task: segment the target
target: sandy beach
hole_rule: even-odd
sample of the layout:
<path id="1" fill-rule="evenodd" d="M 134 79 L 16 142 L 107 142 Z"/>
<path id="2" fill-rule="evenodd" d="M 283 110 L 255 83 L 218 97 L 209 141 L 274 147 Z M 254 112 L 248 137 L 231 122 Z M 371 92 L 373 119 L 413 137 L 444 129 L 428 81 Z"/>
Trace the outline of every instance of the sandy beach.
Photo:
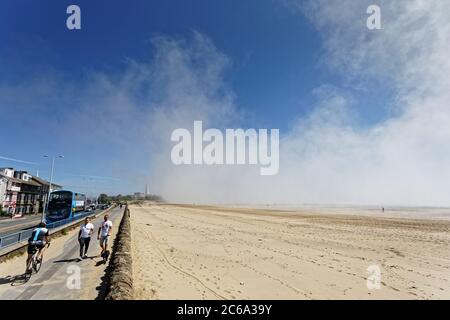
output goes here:
<path id="1" fill-rule="evenodd" d="M 310 212 L 306 210 L 281 210 L 157 204 L 144 203 L 130 206 L 131 214 L 133 257 L 133 271 L 136 299 L 450 299 L 450 221 L 443 220 L 364 216 Z M 368 287 L 367 278 L 373 280 L 373 274 L 367 271 L 380 269 L 379 288 Z"/>

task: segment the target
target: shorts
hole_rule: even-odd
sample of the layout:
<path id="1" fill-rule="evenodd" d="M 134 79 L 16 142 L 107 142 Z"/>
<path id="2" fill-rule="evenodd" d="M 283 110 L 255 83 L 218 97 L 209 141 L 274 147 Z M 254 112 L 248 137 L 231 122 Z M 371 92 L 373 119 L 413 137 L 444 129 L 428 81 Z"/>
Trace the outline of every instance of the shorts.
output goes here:
<path id="1" fill-rule="evenodd" d="M 33 254 L 40 250 L 44 247 L 46 243 L 43 241 L 37 240 L 39 241 L 30 241 L 27 248 L 27 253 L 29 254 Z"/>
<path id="2" fill-rule="evenodd" d="M 106 245 L 108 245 L 109 241 L 109 237 L 111 236 L 108 235 L 106 236 L 101 236 L 100 239 L 100 244 L 101 246 Z"/>

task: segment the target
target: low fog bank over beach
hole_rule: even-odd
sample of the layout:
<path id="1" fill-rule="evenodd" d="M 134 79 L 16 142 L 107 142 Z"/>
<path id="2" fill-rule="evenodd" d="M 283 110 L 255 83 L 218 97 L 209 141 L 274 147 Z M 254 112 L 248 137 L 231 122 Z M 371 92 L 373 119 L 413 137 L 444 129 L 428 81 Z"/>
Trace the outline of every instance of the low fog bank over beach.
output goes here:
<path id="1" fill-rule="evenodd" d="M 314 213 L 315 214 L 334 214 L 355 215 L 392 218 L 430 219 L 435 219 L 450 220 L 450 208 L 448 207 L 405 206 L 367 206 L 345 205 L 321 204 L 268 204 L 264 205 L 246 204 L 220 204 L 220 206 L 234 208 L 250 208 L 266 210 L 277 210 Z"/>

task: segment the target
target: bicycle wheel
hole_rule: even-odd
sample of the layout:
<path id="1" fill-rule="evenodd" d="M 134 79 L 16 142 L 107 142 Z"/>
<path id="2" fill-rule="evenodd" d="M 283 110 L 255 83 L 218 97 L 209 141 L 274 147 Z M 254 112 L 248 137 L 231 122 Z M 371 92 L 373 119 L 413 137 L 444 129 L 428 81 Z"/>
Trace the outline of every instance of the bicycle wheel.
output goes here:
<path id="1" fill-rule="evenodd" d="M 42 258 L 41 260 L 37 260 L 33 263 L 33 267 L 36 273 L 38 273 L 41 267 L 42 263 Z"/>

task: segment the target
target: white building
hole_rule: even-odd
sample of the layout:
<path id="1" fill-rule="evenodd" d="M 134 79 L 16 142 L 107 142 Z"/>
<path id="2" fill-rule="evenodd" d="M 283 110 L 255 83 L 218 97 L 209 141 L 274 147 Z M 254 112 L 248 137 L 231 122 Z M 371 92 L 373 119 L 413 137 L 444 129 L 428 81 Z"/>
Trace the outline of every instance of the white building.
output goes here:
<path id="1" fill-rule="evenodd" d="M 42 212 L 44 204 L 49 192 L 49 182 L 31 175 L 24 171 L 17 171 L 12 168 L 0 168 L 0 203 L 3 211 L 12 216 L 21 216 L 25 214 L 34 214 Z M 52 189 L 58 189 L 62 187 L 52 183 Z"/>

